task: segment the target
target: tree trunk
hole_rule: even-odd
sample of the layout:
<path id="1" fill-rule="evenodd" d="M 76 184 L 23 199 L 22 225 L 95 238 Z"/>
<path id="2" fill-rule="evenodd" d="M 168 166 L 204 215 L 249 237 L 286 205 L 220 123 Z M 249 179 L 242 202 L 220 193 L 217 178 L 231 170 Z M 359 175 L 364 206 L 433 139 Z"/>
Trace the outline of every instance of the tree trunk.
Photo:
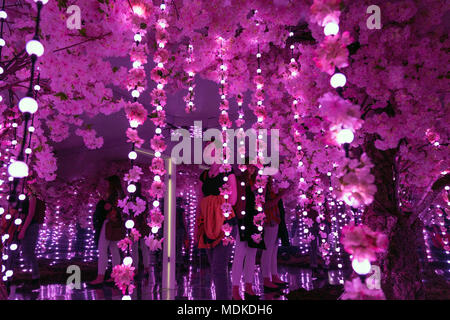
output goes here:
<path id="1" fill-rule="evenodd" d="M 389 239 L 389 244 L 387 252 L 379 258 L 379 264 L 382 271 L 382 288 L 387 299 L 423 299 L 423 288 L 421 280 L 421 268 L 418 249 L 422 248 L 421 239 L 423 243 L 421 222 L 416 218 L 413 224 L 409 223 L 410 215 L 404 213 L 399 210 L 396 188 L 394 166 L 397 149 L 381 150 L 376 149 L 372 140 L 365 144 L 364 149 L 374 164 L 373 172 L 377 189 L 373 202 L 367 209 L 363 216 L 363 223 L 368 225 L 371 229 L 385 233 Z"/>
<path id="2" fill-rule="evenodd" d="M 404 300 L 421 299 L 425 299 L 424 288 L 422 281 L 420 258 L 420 250 L 424 249 L 422 244 L 423 240 L 422 234 L 423 224 L 418 219 L 410 226 L 408 216 L 401 216 L 398 219 L 389 236 L 389 245 L 387 253 L 383 260 L 383 264 L 382 268 L 384 275 L 382 279 L 382 287 L 387 299 L 400 299 Z"/>

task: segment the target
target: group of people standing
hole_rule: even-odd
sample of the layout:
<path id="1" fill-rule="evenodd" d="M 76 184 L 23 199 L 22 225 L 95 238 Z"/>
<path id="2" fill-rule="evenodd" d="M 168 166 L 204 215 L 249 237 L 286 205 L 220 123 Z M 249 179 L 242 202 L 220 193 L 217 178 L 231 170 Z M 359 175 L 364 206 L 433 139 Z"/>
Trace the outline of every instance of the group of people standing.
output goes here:
<path id="1" fill-rule="evenodd" d="M 226 173 L 220 172 L 220 164 L 213 163 L 210 168 L 201 174 L 202 189 L 203 197 L 200 202 L 199 212 L 196 221 L 196 238 L 199 248 L 206 248 L 217 300 L 224 300 L 229 299 L 228 265 L 231 257 L 232 245 L 223 241 L 226 236 L 221 227 L 226 223 L 232 226 L 236 240 L 231 279 L 233 300 L 242 300 L 240 293 L 241 278 L 244 280 L 244 300 L 255 300 L 259 299 L 253 288 L 256 266 L 256 254 L 258 249 L 262 249 L 261 268 L 265 292 L 274 292 L 286 288 L 287 283 L 281 280 L 278 274 L 277 265 L 278 242 L 280 238 L 284 245 L 288 245 L 289 241 L 286 226 L 284 220 L 284 210 L 282 199 L 283 191 L 276 192 L 273 181 L 270 177 L 265 189 L 265 202 L 263 210 L 266 217 L 261 240 L 255 239 L 251 236 L 260 231 L 254 223 L 254 218 L 258 213 L 255 201 L 257 193 L 256 180 L 258 168 L 251 164 L 247 165 L 245 170 L 237 177 L 233 171 Z M 226 182 L 230 185 L 231 193 L 226 200 L 219 190 Z M 223 211 L 223 204 L 227 201 L 232 205 L 233 211 L 225 218 Z"/>
<path id="2" fill-rule="evenodd" d="M 116 174 L 107 178 L 108 183 L 108 187 L 103 195 L 100 195 L 102 199 L 97 203 L 95 212 L 93 218 L 93 224 L 95 232 L 95 240 L 98 250 L 98 266 L 97 277 L 88 284 L 94 286 L 100 285 L 104 283 L 114 283 L 112 278 L 104 279 L 108 264 L 108 250 L 111 254 L 112 267 L 120 264 L 121 256 L 117 243 L 127 235 L 122 217 L 121 210 L 118 206 L 118 201 L 124 198 L 125 194 L 122 187 L 120 179 Z M 134 227 L 138 230 L 142 237 L 137 241 L 133 243 L 132 250 L 132 255 L 133 263 L 137 269 L 139 265 L 139 249 L 141 249 L 145 276 L 149 274 L 150 264 L 150 256 L 149 249 L 145 243 L 145 237 L 151 232 L 146 220 L 148 208 L 140 214 L 133 217 Z M 136 186 L 135 197 L 145 198 L 142 194 L 141 184 L 137 182 Z"/>

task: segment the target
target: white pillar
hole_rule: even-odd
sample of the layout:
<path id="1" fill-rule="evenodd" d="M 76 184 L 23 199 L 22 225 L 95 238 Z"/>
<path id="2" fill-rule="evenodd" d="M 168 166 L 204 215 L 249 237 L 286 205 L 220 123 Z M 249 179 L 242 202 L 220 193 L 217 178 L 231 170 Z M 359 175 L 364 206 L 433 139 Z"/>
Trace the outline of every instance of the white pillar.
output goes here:
<path id="1" fill-rule="evenodd" d="M 165 160 L 167 171 L 165 177 L 165 181 L 166 189 L 164 203 L 164 231 L 163 254 L 162 287 L 163 300 L 170 300 L 174 299 L 176 291 L 176 280 L 175 276 L 176 266 L 176 165 L 173 163 L 171 157 Z"/>

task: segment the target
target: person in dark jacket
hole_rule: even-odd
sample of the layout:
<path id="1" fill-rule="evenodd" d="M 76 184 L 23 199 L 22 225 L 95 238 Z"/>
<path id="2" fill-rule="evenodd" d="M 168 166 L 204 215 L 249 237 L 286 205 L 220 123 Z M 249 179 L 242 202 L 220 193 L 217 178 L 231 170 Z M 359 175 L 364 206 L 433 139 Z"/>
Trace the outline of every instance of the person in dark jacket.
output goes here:
<path id="1" fill-rule="evenodd" d="M 264 241 L 256 242 L 251 236 L 259 232 L 252 219 L 258 214 L 255 205 L 255 194 L 256 190 L 255 183 L 257 169 L 256 166 L 250 164 L 244 172 L 237 179 L 237 191 L 238 195 L 236 204 L 233 208 L 236 214 L 238 225 L 238 229 L 232 271 L 232 296 L 233 300 L 242 300 L 239 292 L 242 275 L 243 276 L 245 285 L 244 295 L 246 300 L 255 300 L 259 298 L 253 291 L 253 285 L 255 273 L 255 262 L 257 249 L 265 249 Z"/>

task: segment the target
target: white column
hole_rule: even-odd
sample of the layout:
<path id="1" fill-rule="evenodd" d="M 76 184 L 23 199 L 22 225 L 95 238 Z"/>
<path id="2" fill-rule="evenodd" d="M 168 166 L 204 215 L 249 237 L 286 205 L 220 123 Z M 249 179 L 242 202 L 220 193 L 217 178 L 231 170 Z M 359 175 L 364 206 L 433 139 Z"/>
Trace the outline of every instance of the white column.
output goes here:
<path id="1" fill-rule="evenodd" d="M 163 253 L 162 287 L 163 300 L 170 300 L 174 299 L 176 291 L 176 280 L 175 276 L 176 266 L 176 165 L 173 163 L 171 157 L 165 160 L 167 171 L 165 177 L 165 181 L 166 189 L 164 203 L 164 230 Z"/>

